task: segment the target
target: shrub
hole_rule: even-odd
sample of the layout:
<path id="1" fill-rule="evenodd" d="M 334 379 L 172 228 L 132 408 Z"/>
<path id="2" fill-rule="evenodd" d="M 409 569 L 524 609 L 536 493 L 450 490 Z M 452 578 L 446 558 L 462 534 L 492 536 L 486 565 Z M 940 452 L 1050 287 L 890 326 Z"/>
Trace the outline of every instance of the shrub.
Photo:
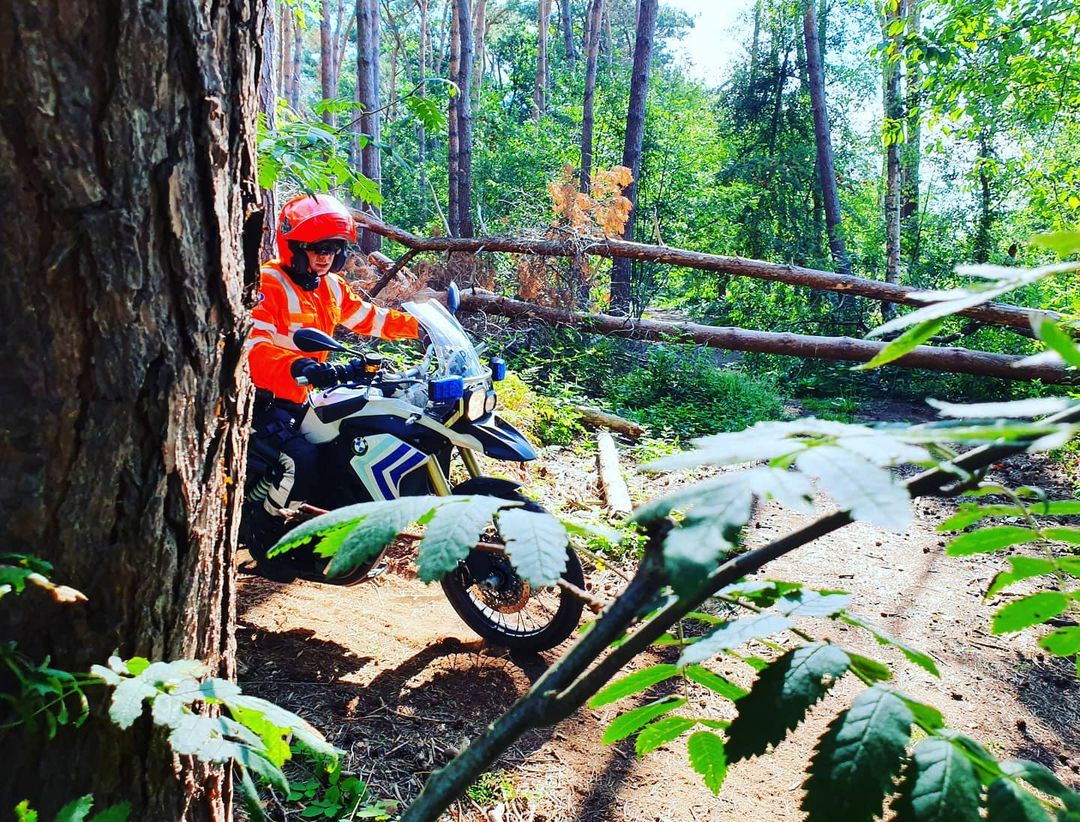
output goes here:
<path id="1" fill-rule="evenodd" d="M 681 437 L 690 437 L 725 431 L 739 430 L 761 420 L 778 418 L 783 410 L 776 382 L 769 376 L 752 374 L 738 368 L 728 367 L 718 368 L 713 363 L 710 353 L 658 345 L 650 351 L 646 362 L 613 383 L 609 390 L 609 400 L 619 411 L 645 424 L 655 425 L 662 421 L 665 432 Z"/>
<path id="2" fill-rule="evenodd" d="M 537 393 L 517 374 L 509 373 L 504 381 L 498 384 L 499 414 L 516 427 L 530 440 L 547 445 L 570 445 L 581 436 L 584 430 L 580 422 L 580 416 L 569 403 L 563 400 Z"/>

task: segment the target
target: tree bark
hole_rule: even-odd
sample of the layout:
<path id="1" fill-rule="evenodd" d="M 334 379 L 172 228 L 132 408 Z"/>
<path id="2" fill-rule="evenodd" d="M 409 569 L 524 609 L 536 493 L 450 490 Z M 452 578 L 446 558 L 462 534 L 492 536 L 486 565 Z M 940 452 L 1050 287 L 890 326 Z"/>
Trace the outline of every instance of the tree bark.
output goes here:
<path id="1" fill-rule="evenodd" d="M 262 48 L 258 86 L 259 112 L 265 118 L 266 126 L 271 130 L 275 127 L 276 113 L 276 82 L 279 74 L 276 70 L 274 18 L 271 5 L 263 18 L 261 38 Z M 274 243 L 276 204 L 274 187 L 259 190 L 263 212 L 268 218 L 263 220 L 260 247 L 260 257 L 262 261 L 270 260 L 276 256 Z"/>
<path id="2" fill-rule="evenodd" d="M 987 128 L 983 128 L 977 137 L 978 149 L 976 168 L 979 190 L 979 212 L 976 233 L 974 240 L 974 251 L 973 256 L 976 263 L 985 263 L 989 261 L 992 245 L 992 229 L 994 218 L 994 212 L 992 198 L 992 184 L 989 167 L 993 157 L 992 135 Z"/>
<path id="3" fill-rule="evenodd" d="M 546 113 L 547 103 L 548 77 L 548 52 L 551 0 L 538 0 L 538 46 L 533 98 L 534 107 L 533 112 L 533 118 L 538 121 Z"/>
<path id="4" fill-rule="evenodd" d="M 560 0 L 560 22 L 563 39 L 565 61 L 568 72 L 573 73 L 575 69 L 577 57 L 573 32 L 573 22 L 571 14 L 571 0 Z"/>
<path id="5" fill-rule="evenodd" d="M 475 58 L 473 66 L 472 97 L 474 103 L 478 103 L 485 69 L 485 57 L 487 28 L 487 0 L 477 0 L 474 8 L 473 21 L 473 37 L 475 45 Z"/>
<path id="6" fill-rule="evenodd" d="M 449 97 L 448 104 L 448 211 L 447 219 L 450 235 L 459 238 L 461 231 L 460 200 L 460 122 L 458 112 L 462 95 L 459 88 L 459 93 Z M 456 82 L 459 75 L 460 47 L 459 5 L 457 0 L 447 0 L 451 10 L 450 29 L 450 78 Z"/>
<path id="7" fill-rule="evenodd" d="M 92 7 L 60 0 L 26 3 L 3 1 L 0 8 L 0 270 L 13 273 L 0 293 L 0 320 L 8 340 L 0 406 L 0 545 L 49 559 L 57 579 L 85 591 L 90 601 L 75 608 L 6 606 L 3 634 L 37 661 L 50 653 L 53 665 L 80 672 L 114 653 L 158 659 L 201 658 L 220 677 L 234 675 L 235 582 L 233 569 L 251 392 L 242 353 L 249 318 L 243 290 L 257 281 L 259 233 L 254 136 L 259 33 L 266 4 L 253 0 L 151 4 L 127 0 L 103 0 Z M 205 820 L 226 818 L 231 805 L 229 780 L 219 769 L 197 770 L 174 758 L 144 717 L 129 731 L 115 729 L 99 703 L 81 730 L 63 729 L 51 743 L 25 737 L 8 746 L 0 780 L 0 805 L 8 810 L 23 797 L 50 820 L 62 803 L 92 791 L 97 808 L 129 800 L 133 819 Z"/>
<path id="8" fill-rule="evenodd" d="M 333 8 L 332 0 L 321 0 L 320 39 L 320 67 L 321 95 L 324 100 L 329 100 L 336 96 L 336 90 L 334 82 L 334 37 L 331 25 L 331 15 Z M 325 110 L 322 115 L 323 122 L 330 126 L 334 126 L 335 120 L 332 112 Z"/>
<path id="9" fill-rule="evenodd" d="M 587 19 L 586 68 L 584 84 L 584 90 L 580 160 L 580 191 L 588 193 L 591 187 L 595 88 L 601 23 L 603 8 L 603 0 L 591 0 Z"/>
<path id="10" fill-rule="evenodd" d="M 459 236 L 472 237 L 474 233 L 472 214 L 471 168 L 472 154 L 472 114 L 470 90 L 474 56 L 473 47 L 472 14 L 469 0 L 454 0 L 458 6 L 457 20 L 459 26 L 458 37 L 459 51 L 457 83 L 461 91 L 457 108 L 458 126 L 458 208 Z"/>
<path id="11" fill-rule="evenodd" d="M 379 146 L 381 127 L 379 108 L 379 48 L 380 44 L 378 0 L 357 0 L 356 8 L 357 26 L 357 80 L 358 100 L 363 109 L 360 118 L 361 131 L 367 136 L 367 141 L 361 151 L 361 172 L 381 188 L 381 158 Z M 366 253 L 378 250 L 382 247 L 380 236 L 365 229 L 360 238 L 361 249 Z M 366 203 L 364 209 L 378 218 L 380 212 L 377 205 Z"/>
<path id="12" fill-rule="evenodd" d="M 765 353 L 837 361 L 868 362 L 882 350 L 887 343 L 844 337 L 825 337 L 786 333 L 752 331 L 730 327 L 715 327 L 686 322 L 675 323 L 600 314 L 589 314 L 539 306 L 488 293 L 466 291 L 461 298 L 462 310 L 497 314 L 516 319 L 538 319 L 550 325 L 575 327 L 590 333 L 652 342 L 694 344 L 725 350 Z M 1025 356 L 997 354 L 958 348 L 919 346 L 910 353 L 888 364 L 892 366 L 1005 378 L 1015 380 L 1040 380 L 1053 384 L 1075 384 L 1077 377 L 1060 364 L 1027 365 L 1021 363 Z"/>
<path id="13" fill-rule="evenodd" d="M 419 251 L 478 253 L 483 251 L 573 257 L 580 254 L 591 254 L 608 258 L 623 257 L 753 278 L 915 306 L 926 305 L 919 290 L 869 279 L 795 266 L 696 252 L 675 248 L 599 238 L 583 247 L 579 244 L 545 240 L 487 237 L 468 239 L 437 237 L 421 237 L 375 220 L 360 212 L 353 213 L 360 224 L 411 249 Z M 958 316 L 965 316 L 985 323 L 1004 326 L 1030 334 L 1031 320 L 1037 316 L 1057 321 L 1062 318 L 1057 312 L 1029 310 L 994 302 L 958 312 Z"/>
<path id="14" fill-rule="evenodd" d="M 644 132 L 646 101 L 652 52 L 658 8 L 658 0 L 640 0 L 631 84 L 622 164 L 631 170 L 632 181 L 623 193 L 631 202 L 632 208 L 623 233 L 624 239 L 633 241 L 633 236 Z M 620 258 L 613 264 L 611 273 L 610 302 L 612 309 L 621 312 L 629 312 L 631 299 L 631 267 L 628 258 Z"/>
<path id="15" fill-rule="evenodd" d="M 901 257 L 906 261 L 909 272 L 914 269 L 919 260 L 920 208 L 921 118 L 921 60 L 908 58 L 905 53 L 904 65 L 906 89 L 905 102 L 905 141 L 901 149 L 902 178 L 901 191 Z M 921 33 L 921 0 L 906 0 L 908 36 L 918 38 Z"/>
<path id="16" fill-rule="evenodd" d="M 302 91 L 302 78 L 303 38 L 303 29 L 300 25 L 298 20 L 293 19 L 293 34 L 294 40 L 292 53 L 291 76 L 291 95 L 289 99 L 290 107 L 295 111 L 299 111 Z"/>
<path id="17" fill-rule="evenodd" d="M 882 54 L 883 90 L 883 110 L 885 121 L 883 132 L 885 155 L 885 193 L 883 207 L 886 244 L 886 260 L 885 281 L 891 283 L 898 283 L 900 279 L 900 136 L 903 126 L 903 110 L 900 88 L 900 67 L 898 51 L 900 47 L 900 33 L 890 33 L 891 27 L 901 19 L 899 4 L 901 0 L 886 0 L 882 27 L 884 39 L 889 48 Z M 881 307 L 883 320 L 891 319 L 896 313 L 891 303 L 883 303 Z"/>
<path id="18" fill-rule="evenodd" d="M 418 93 L 422 98 L 427 96 L 426 82 L 428 67 L 428 55 L 430 47 L 429 28 L 429 0 L 418 0 L 420 16 L 419 29 L 419 89 Z M 423 167 L 427 155 L 425 127 L 418 121 L 417 129 L 418 139 L 418 154 L 422 176 L 424 173 Z"/>
<path id="19" fill-rule="evenodd" d="M 838 272 L 845 275 L 852 274 L 843 234 L 840 206 L 826 102 L 822 56 L 820 46 L 816 10 L 813 2 L 806 0 L 803 18 L 804 38 L 806 50 L 817 154 L 817 166 L 823 197 L 827 231 L 832 258 Z"/>

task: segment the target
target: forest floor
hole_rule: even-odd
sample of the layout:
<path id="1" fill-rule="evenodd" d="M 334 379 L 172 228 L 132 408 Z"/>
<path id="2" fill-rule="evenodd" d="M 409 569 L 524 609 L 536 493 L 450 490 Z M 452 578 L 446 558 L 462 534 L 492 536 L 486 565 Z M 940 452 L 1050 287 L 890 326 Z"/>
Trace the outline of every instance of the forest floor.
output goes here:
<path id="1" fill-rule="evenodd" d="M 409 802 L 427 777 L 516 699 L 558 654 L 515 659 L 477 639 L 455 615 L 438 586 L 426 586 L 415 578 L 407 546 L 392 548 L 389 574 L 354 588 L 342 588 L 301 581 L 284 585 L 253 577 L 241 577 L 238 639 L 244 691 L 268 698 L 303 715 L 349 755 L 345 766 L 366 781 L 374 798 Z M 944 552 L 945 538 L 933 529 L 956 505 L 950 500 L 916 501 L 915 519 L 906 534 L 887 533 L 862 524 L 851 525 L 771 565 L 763 576 L 801 581 L 814 588 L 844 589 L 854 595 L 852 609 L 894 636 L 933 655 L 943 675 L 939 681 L 857 630 L 822 621 L 807 630 L 893 665 L 895 686 L 941 709 L 951 726 L 980 740 L 999 757 L 1021 756 L 1044 763 L 1074 788 L 1080 788 L 1080 689 L 1070 663 L 1043 656 L 1031 633 L 991 636 L 984 590 L 1002 563 L 999 557 L 948 558 Z M 601 744 L 602 731 L 616 715 L 638 704 L 628 700 L 597 710 L 584 709 L 556 727 L 527 733 L 451 810 L 450 819 L 480 822 L 527 820 L 798 820 L 802 781 L 816 741 L 830 719 L 861 685 L 846 676 L 797 730 L 770 755 L 732 765 L 719 797 L 714 797 L 688 766 L 684 739 L 641 758 L 634 757 L 632 739 L 608 748 Z M 549 507 L 567 513 L 601 508 L 592 452 L 550 448 L 518 478 Z M 1073 490 L 1047 458 L 1024 456 L 998 471 L 1007 482 L 1039 485 L 1065 497 Z M 771 505 L 760 506 L 747 533 L 752 546 L 803 525 L 807 518 Z M 635 503 L 661 494 L 687 478 L 637 472 L 635 455 L 627 449 L 623 465 Z M 690 707 L 720 719 L 732 717 L 731 704 L 690 683 Z M 872 418 L 912 419 L 927 416 L 922 407 L 892 405 L 870 409 Z M 612 571 L 593 572 L 588 579 L 591 590 L 612 595 L 621 581 Z M 753 672 L 722 662 L 716 669 L 748 688 Z M 675 659 L 658 650 L 641 664 Z M 271 810 L 271 817 L 298 816 L 299 811 Z"/>

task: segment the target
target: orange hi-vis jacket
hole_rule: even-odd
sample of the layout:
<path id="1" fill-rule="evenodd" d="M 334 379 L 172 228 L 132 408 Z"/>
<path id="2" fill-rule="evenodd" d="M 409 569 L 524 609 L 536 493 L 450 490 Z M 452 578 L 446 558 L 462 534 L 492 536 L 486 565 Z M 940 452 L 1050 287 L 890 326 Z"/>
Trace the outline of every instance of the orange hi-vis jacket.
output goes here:
<path id="1" fill-rule="evenodd" d="M 258 303 L 253 310 L 253 330 L 246 344 L 251 374 L 254 384 L 273 393 L 278 398 L 299 403 L 306 401 L 308 387 L 297 384 L 291 372 L 292 363 L 301 358 L 326 359 L 328 352 L 302 353 L 292 342 L 292 333 L 301 328 L 314 328 L 332 335 L 338 324 L 359 334 L 391 340 L 418 337 L 417 318 L 405 313 L 375 306 L 358 298 L 339 275 L 330 273 L 321 278 L 316 290 L 308 291 L 295 284 L 284 271 L 280 262 L 274 260 L 262 265 Z"/>

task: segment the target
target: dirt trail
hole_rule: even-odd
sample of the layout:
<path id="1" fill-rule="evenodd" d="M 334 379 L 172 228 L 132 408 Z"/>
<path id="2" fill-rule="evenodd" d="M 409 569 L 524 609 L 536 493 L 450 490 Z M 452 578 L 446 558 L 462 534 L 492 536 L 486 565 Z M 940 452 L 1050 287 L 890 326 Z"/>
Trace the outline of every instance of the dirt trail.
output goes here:
<path id="1" fill-rule="evenodd" d="M 352 589 L 301 582 L 285 585 L 249 577 L 241 579 L 239 649 L 244 690 L 270 698 L 304 715 L 350 755 L 348 767 L 362 775 L 377 797 L 409 800 L 433 767 L 442 764 L 524 691 L 543 669 L 545 659 L 513 659 L 476 639 L 454 614 L 438 586 L 425 586 L 411 573 L 408 550 L 393 552 L 390 572 L 384 578 Z M 979 739 L 999 756 L 1023 756 L 1043 762 L 1073 787 L 1080 787 L 1080 703 L 1076 679 L 1063 661 L 1044 658 L 1030 634 L 991 637 L 982 592 L 1000 563 L 987 557 L 960 560 L 944 557 L 944 539 L 932 530 L 953 505 L 949 501 L 916 502 L 916 519 L 907 534 L 890 534 L 862 525 L 852 525 L 770 566 L 766 577 L 800 580 L 811 586 L 846 589 L 854 594 L 852 610 L 935 657 L 944 677 L 939 681 L 861 633 L 822 622 L 807 629 L 843 643 L 848 648 L 894 664 L 896 686 L 942 709 L 950 725 Z M 720 796 L 714 798 L 687 766 L 685 742 L 678 741 L 637 760 L 629 743 L 604 748 L 599 741 L 606 723 L 634 705 L 622 703 L 597 711 L 583 710 L 557 727 L 528 734 L 504 757 L 495 776 L 486 777 L 453 810 L 452 818 L 464 820 L 797 820 L 804 771 L 815 741 L 841 704 L 860 688 L 847 676 L 773 755 L 733 765 Z M 547 454 L 524 478 L 532 489 L 551 488 L 544 502 L 567 510 L 597 503 L 590 458 L 564 450 Z M 758 511 L 748 533 L 754 545 L 797 527 L 804 519 L 772 505 Z M 690 684 L 690 708 L 716 718 L 731 718 L 731 705 Z M 1008 470 L 1028 483 L 1061 484 L 1043 461 L 1024 458 Z M 657 495 L 673 480 L 631 472 L 627 479 L 637 500 Z M 716 669 L 747 686 L 753 673 L 732 663 Z M 594 590 L 614 587 L 611 573 L 590 579 Z"/>

